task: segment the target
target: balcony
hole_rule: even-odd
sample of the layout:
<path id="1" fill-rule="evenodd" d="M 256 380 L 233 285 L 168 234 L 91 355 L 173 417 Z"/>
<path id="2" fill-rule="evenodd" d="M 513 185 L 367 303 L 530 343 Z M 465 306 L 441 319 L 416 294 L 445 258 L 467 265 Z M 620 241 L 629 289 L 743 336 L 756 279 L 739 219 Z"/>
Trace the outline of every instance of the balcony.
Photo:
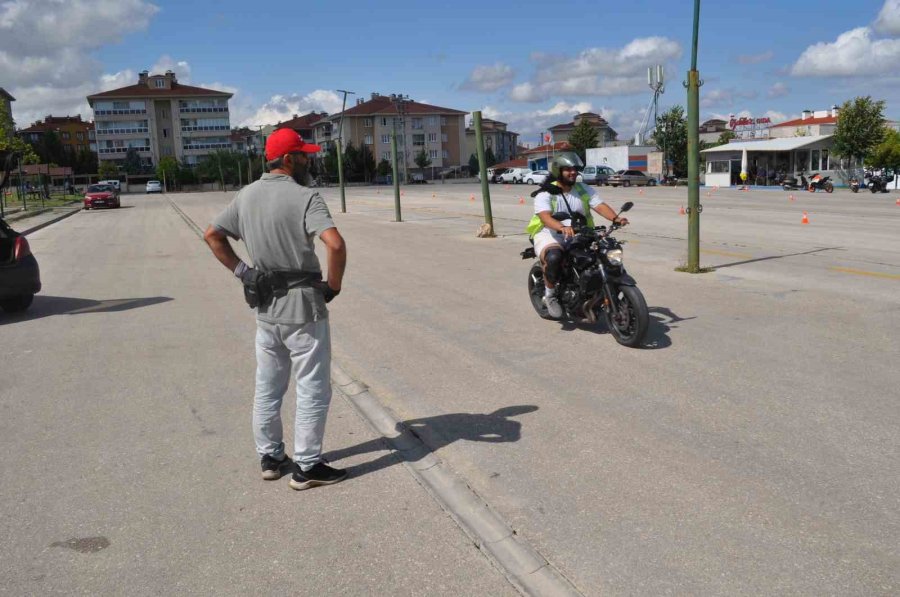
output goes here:
<path id="1" fill-rule="evenodd" d="M 181 129 L 184 132 L 209 131 L 227 131 L 231 130 L 229 125 L 216 125 L 212 126 L 182 126 Z"/>
<path id="2" fill-rule="evenodd" d="M 111 148 L 107 147 L 99 149 L 99 154 L 123 154 L 127 153 L 131 148 L 139 152 L 150 152 L 150 146 L 145 147 L 117 147 Z"/>
<path id="3" fill-rule="evenodd" d="M 115 109 L 111 110 L 94 110 L 95 116 L 110 115 L 125 115 L 144 114 L 148 113 L 146 109 Z"/>
<path id="4" fill-rule="evenodd" d="M 97 136 L 119 135 L 122 134 L 145 134 L 149 132 L 149 128 L 124 128 L 120 129 L 96 129 Z"/>
<path id="5" fill-rule="evenodd" d="M 208 107 L 193 107 L 179 106 L 179 113 L 183 114 L 188 113 L 228 113 L 228 106 Z"/>

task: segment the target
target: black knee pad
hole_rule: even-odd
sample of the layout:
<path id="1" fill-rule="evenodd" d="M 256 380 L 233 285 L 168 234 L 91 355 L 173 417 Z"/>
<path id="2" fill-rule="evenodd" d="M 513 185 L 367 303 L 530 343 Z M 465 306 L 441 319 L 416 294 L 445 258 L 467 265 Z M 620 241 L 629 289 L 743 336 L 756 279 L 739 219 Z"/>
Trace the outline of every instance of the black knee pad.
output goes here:
<path id="1" fill-rule="evenodd" d="M 546 253 L 544 259 L 545 264 L 544 271 L 546 279 L 553 284 L 556 284 L 560 279 L 562 271 L 564 257 L 562 251 L 558 249 L 549 249 Z"/>

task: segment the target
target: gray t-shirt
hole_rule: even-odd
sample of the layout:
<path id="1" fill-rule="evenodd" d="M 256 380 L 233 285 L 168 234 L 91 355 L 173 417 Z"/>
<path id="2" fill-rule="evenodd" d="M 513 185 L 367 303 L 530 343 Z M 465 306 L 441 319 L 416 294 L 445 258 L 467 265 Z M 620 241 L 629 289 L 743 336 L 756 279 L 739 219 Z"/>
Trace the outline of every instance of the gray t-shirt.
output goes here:
<path id="1" fill-rule="evenodd" d="M 308 272 L 322 272 L 313 244 L 316 236 L 335 226 L 325 202 L 318 193 L 297 184 L 288 175 L 265 173 L 260 179 L 241 190 L 226 209 L 213 220 L 213 225 L 232 237 L 244 241 L 254 267 L 265 271 L 282 270 L 300 270 Z M 306 323 L 327 318 L 327 311 L 321 291 L 308 288 L 291 288 L 285 297 L 277 297 L 266 307 L 257 309 L 257 319 L 270 323 Z"/>

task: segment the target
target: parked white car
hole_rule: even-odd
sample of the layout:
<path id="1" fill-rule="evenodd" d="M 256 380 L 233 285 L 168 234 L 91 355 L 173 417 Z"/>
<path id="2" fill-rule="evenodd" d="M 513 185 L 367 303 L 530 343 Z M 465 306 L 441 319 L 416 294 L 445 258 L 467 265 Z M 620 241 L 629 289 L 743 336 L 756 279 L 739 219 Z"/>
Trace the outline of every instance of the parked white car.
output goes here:
<path id="1" fill-rule="evenodd" d="M 546 179 L 549 175 L 549 171 L 545 170 L 529 170 L 525 175 L 524 180 L 527 184 L 532 185 L 540 185 L 544 183 Z"/>
<path id="2" fill-rule="evenodd" d="M 95 184 L 111 186 L 115 188 L 117 192 L 121 192 L 121 184 L 119 180 L 102 180 Z"/>
<path id="3" fill-rule="evenodd" d="M 163 191 L 161 182 L 156 180 L 151 180 L 146 183 L 145 192 L 149 194 L 150 193 L 162 193 Z"/>
<path id="4" fill-rule="evenodd" d="M 526 174 L 530 172 L 530 170 L 523 168 L 511 168 L 508 169 L 500 175 L 500 182 L 505 183 L 512 183 L 516 184 L 524 182 Z"/>

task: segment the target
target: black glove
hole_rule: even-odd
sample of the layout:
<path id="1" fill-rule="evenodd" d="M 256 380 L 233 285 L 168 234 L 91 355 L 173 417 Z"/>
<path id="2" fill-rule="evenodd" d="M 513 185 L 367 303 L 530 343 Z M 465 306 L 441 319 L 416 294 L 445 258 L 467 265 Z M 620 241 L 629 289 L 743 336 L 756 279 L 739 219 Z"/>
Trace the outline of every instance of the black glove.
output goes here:
<path id="1" fill-rule="evenodd" d="M 330 303 L 339 293 L 340 295 L 340 290 L 334 290 L 325 282 L 320 281 L 313 286 L 323 293 L 323 297 L 326 303 Z"/>

